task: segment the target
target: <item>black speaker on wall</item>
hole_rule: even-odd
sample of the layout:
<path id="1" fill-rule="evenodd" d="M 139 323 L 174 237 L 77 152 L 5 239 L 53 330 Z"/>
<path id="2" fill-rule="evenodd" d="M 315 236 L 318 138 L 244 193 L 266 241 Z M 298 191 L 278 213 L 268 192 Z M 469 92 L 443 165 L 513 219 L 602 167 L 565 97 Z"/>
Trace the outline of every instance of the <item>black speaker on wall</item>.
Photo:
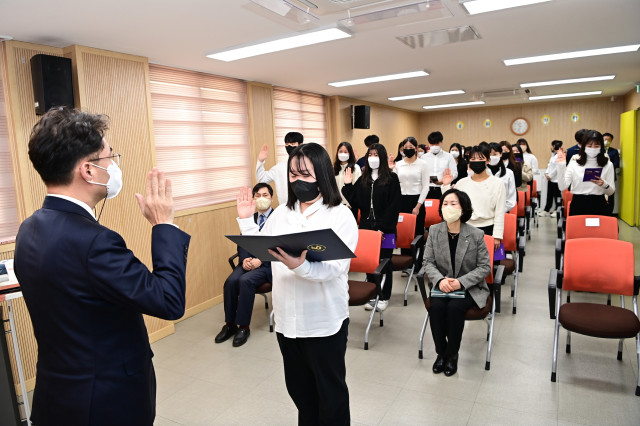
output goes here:
<path id="1" fill-rule="evenodd" d="M 366 105 L 357 105 L 352 107 L 353 128 L 360 129 L 370 129 L 370 106 Z"/>
<path id="2" fill-rule="evenodd" d="M 30 61 L 31 65 L 32 79 L 36 114 L 41 115 L 45 113 L 51 108 L 61 106 L 74 107 L 74 102 L 72 68 L 71 59 L 67 58 L 42 54 L 39 54 L 32 57 Z"/>

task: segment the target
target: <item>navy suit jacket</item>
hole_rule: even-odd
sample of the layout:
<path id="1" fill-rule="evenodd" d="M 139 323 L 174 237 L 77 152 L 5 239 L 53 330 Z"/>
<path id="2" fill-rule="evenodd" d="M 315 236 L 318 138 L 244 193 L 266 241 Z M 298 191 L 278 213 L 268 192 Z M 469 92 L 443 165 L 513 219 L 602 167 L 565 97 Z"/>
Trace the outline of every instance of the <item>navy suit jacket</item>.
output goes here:
<path id="1" fill-rule="evenodd" d="M 155 225 L 152 230 L 153 273 L 135 257 L 119 234 L 101 225 L 82 207 L 64 199 L 47 196 L 41 208 L 22 223 L 16 238 L 14 266 L 29 311 L 38 345 L 37 377 L 33 400 L 32 421 L 38 425 L 152 425 L 155 415 L 155 375 L 151 359 L 152 354 L 142 313 L 170 320 L 182 317 L 185 309 L 185 277 L 189 235 L 169 224 Z"/>

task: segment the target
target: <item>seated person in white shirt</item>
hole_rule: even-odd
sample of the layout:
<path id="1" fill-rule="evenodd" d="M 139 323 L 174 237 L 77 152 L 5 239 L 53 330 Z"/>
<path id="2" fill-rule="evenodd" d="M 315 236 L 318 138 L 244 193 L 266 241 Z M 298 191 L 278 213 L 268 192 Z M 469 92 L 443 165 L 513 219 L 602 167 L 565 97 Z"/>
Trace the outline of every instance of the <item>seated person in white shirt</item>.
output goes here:
<path id="1" fill-rule="evenodd" d="M 296 258 L 279 248 L 269 251 L 279 262 L 272 262 L 273 287 L 272 296 L 278 344 L 283 357 L 286 387 L 298 410 L 298 424 L 348 425 L 350 421 L 349 394 L 346 382 L 345 359 L 349 318 L 348 272 L 351 259 L 311 262 L 306 259 L 306 251 Z M 261 232 L 266 235 L 278 235 L 331 228 L 351 251 L 355 251 L 358 238 L 358 228 L 354 217 L 344 204 L 338 190 L 330 157 L 326 150 L 315 142 L 302 145 L 292 152 L 288 161 L 288 201 L 275 209 Z M 257 234 L 258 227 L 251 218 L 256 204 L 250 196 L 248 188 L 244 188 L 238 196 L 238 221 L 242 234 Z"/>
<path id="2" fill-rule="evenodd" d="M 264 262 L 254 257 L 242 247 L 238 247 L 238 265 L 226 280 L 223 286 L 225 318 L 225 324 L 215 338 L 215 343 L 221 343 L 234 336 L 233 343 L 234 347 L 242 346 L 248 340 L 250 333 L 249 326 L 251 319 L 254 303 L 256 288 L 263 284 L 272 282 L 272 275 L 270 262 Z M 252 217 L 261 230 L 267 219 L 273 211 L 271 205 L 273 190 L 269 184 L 259 183 L 253 187 L 252 196 L 256 203 L 257 211 Z"/>
<path id="3" fill-rule="evenodd" d="M 449 153 L 442 149 L 443 139 L 442 132 L 436 131 L 428 134 L 429 152 L 420 158 L 427 163 L 430 173 L 430 178 L 429 191 L 426 197 L 428 199 L 440 199 L 442 195 L 442 176 L 445 169 L 450 169 L 455 181 L 458 174 L 457 164 L 453 156 Z"/>
<path id="4" fill-rule="evenodd" d="M 517 193 L 514 175 L 512 170 L 507 167 L 502 160 L 502 147 L 497 143 L 493 142 L 489 144 L 490 148 L 490 162 L 488 168 L 494 176 L 500 178 L 505 185 L 506 195 L 505 211 L 510 212 L 517 204 Z"/>
<path id="5" fill-rule="evenodd" d="M 288 191 L 287 188 L 287 160 L 282 160 L 266 172 L 265 167 L 265 161 L 268 156 L 268 145 L 265 144 L 259 152 L 256 167 L 256 178 L 257 182 L 268 183 L 275 182 L 277 198 L 279 204 L 286 204 Z M 303 143 L 304 138 L 302 134 L 298 132 L 290 132 L 285 135 L 284 139 L 286 152 L 290 155 L 292 151 Z"/>

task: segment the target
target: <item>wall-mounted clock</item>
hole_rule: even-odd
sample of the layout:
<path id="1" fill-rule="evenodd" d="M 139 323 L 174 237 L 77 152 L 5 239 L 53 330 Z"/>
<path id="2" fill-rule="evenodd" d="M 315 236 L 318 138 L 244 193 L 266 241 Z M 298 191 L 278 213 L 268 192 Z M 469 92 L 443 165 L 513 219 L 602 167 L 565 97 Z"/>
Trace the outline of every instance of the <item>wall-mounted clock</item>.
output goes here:
<path id="1" fill-rule="evenodd" d="M 522 117 L 517 117 L 519 118 L 514 119 L 511 124 L 511 131 L 515 134 L 519 136 L 526 134 L 528 131 L 530 126 L 528 120 Z"/>

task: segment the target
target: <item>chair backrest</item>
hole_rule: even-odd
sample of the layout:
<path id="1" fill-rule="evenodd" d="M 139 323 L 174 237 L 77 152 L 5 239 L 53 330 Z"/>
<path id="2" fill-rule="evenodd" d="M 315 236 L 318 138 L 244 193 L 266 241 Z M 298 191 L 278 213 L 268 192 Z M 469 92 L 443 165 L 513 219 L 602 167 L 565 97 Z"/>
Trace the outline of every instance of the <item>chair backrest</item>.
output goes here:
<path id="1" fill-rule="evenodd" d="M 570 214 L 570 209 L 572 201 L 570 199 L 568 202 L 567 200 L 566 207 L 566 213 L 565 213 L 568 218 Z"/>
<path id="2" fill-rule="evenodd" d="M 524 217 L 525 215 L 525 191 L 517 191 L 517 217 Z"/>
<path id="3" fill-rule="evenodd" d="M 494 282 L 493 272 L 494 260 L 494 238 L 493 236 L 485 235 L 484 238 L 488 251 L 489 251 L 490 263 L 491 272 L 490 273 L 487 277 L 486 279 L 487 283 L 491 283 L 490 284 Z"/>
<path id="4" fill-rule="evenodd" d="M 397 232 L 396 247 L 401 248 L 410 248 L 411 244 L 415 237 L 416 215 L 409 213 L 400 213 L 397 225 Z"/>
<path id="5" fill-rule="evenodd" d="M 440 201 L 439 199 L 428 199 L 424 201 L 426 214 L 425 215 L 425 227 L 429 227 L 434 224 L 440 223 L 442 220 L 438 212 L 439 211 Z"/>
<path id="6" fill-rule="evenodd" d="M 598 238 L 581 238 L 566 241 L 564 257 L 564 272 L 562 288 L 568 291 L 581 291 L 632 296 L 634 292 L 634 252 L 632 243 L 618 240 Z"/>
<path id="7" fill-rule="evenodd" d="M 510 213 L 506 213 L 504 223 L 504 231 L 502 243 L 504 244 L 505 251 L 513 252 L 518 250 L 517 243 L 517 219 L 516 215 Z"/>
<path id="8" fill-rule="evenodd" d="M 563 208 L 564 206 L 566 211 L 567 209 L 567 203 L 572 200 L 573 196 L 573 192 L 572 194 L 569 190 L 564 190 L 562 196 L 562 198 Z"/>
<path id="9" fill-rule="evenodd" d="M 537 181 L 534 179 L 533 179 L 531 187 L 532 195 L 533 197 L 537 197 Z"/>
<path id="10" fill-rule="evenodd" d="M 566 240 L 580 238 L 599 238 L 618 239 L 618 222 L 616 217 L 590 215 L 578 215 L 574 216 L 568 216 L 566 220 Z"/>
<path id="11" fill-rule="evenodd" d="M 355 252 L 356 258 L 351 259 L 349 271 L 352 272 L 356 272 L 373 273 L 379 265 L 380 259 L 381 234 L 378 231 L 358 229 L 358 242 Z"/>

